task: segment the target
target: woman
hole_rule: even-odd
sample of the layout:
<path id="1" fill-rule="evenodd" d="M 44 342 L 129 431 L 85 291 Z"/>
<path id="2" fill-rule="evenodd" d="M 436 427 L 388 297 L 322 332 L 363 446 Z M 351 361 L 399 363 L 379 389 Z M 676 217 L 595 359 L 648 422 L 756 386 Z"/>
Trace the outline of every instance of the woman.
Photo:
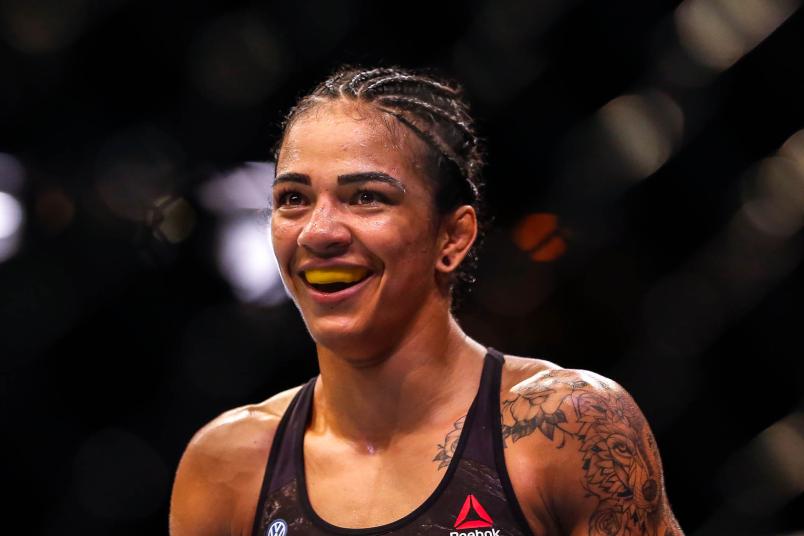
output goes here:
<path id="1" fill-rule="evenodd" d="M 460 87 L 432 76 L 396 68 L 362 69 L 343 67 L 301 100 L 288 116 L 276 156 L 271 233 L 282 278 L 316 344 L 321 375 L 261 403 L 227 411 L 195 433 L 181 460 L 173 489 L 170 522 L 172 536 L 323 534 L 488 535 L 561 534 L 682 534 L 666 498 L 660 457 L 646 420 L 628 393 L 618 384 L 593 372 L 566 369 L 545 360 L 506 356 L 467 337 L 451 314 L 453 290 L 466 276 L 478 235 L 482 152 Z"/>

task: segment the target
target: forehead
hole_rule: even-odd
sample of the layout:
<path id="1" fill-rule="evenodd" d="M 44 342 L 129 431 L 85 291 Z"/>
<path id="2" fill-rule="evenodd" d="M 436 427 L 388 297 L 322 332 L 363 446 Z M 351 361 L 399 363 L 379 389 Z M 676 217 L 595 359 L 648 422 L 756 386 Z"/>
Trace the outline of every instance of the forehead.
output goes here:
<path id="1" fill-rule="evenodd" d="M 393 171 L 404 176 L 411 174 L 418 175 L 424 172 L 421 156 L 426 149 L 420 139 L 394 117 L 370 104 L 340 99 L 318 103 L 295 119 L 285 133 L 277 164 L 277 172 L 313 172 L 315 169 L 297 169 L 307 167 L 348 168 L 353 171 L 360 170 L 373 170 Z"/>

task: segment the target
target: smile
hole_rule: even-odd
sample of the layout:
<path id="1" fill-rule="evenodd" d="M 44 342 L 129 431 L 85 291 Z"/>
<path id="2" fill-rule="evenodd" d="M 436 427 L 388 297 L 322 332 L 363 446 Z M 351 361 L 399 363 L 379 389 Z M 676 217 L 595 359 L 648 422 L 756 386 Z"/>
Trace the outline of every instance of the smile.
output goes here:
<path id="1" fill-rule="evenodd" d="M 336 267 L 338 268 L 311 269 L 300 273 L 302 279 L 310 291 L 310 295 L 317 301 L 324 303 L 332 303 L 346 298 L 356 293 L 374 273 L 367 269 L 359 267 Z"/>

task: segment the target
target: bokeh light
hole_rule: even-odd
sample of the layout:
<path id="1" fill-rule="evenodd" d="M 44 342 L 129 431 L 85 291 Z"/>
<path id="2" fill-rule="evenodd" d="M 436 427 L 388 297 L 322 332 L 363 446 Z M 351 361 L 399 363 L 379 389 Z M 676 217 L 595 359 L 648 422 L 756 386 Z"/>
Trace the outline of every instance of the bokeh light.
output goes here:
<path id="1" fill-rule="evenodd" d="M 800 456 L 804 449 L 804 412 L 794 412 L 774 423 L 759 434 L 727 460 L 720 473 L 719 482 L 733 510 L 761 515 L 768 511 L 777 510 L 792 498 L 804 492 L 804 457 Z"/>
<path id="2" fill-rule="evenodd" d="M 621 161 L 618 173 L 624 178 L 641 179 L 653 174 L 665 163 L 679 146 L 683 134 L 684 116 L 680 106 L 667 95 L 657 92 L 644 94 L 625 95 L 608 102 L 598 113 L 598 118 L 604 130 L 610 137 Z"/>
<path id="3" fill-rule="evenodd" d="M 179 243 L 187 238 L 192 231 L 195 223 L 195 214 L 190 204 L 185 200 L 179 197 L 169 196 L 163 196 L 156 200 L 148 213 L 147 222 L 155 236 L 161 240 L 173 244 Z"/>
<path id="4" fill-rule="evenodd" d="M 271 182 L 273 178 L 275 166 L 273 162 L 247 162 L 246 164 L 212 178 L 204 183 L 199 188 L 199 197 L 203 205 L 208 209 L 222 215 L 248 210 L 262 211 L 269 207 L 271 196 Z"/>
<path id="5" fill-rule="evenodd" d="M 20 193 L 25 182 L 25 172 L 22 163 L 12 155 L 0 152 L 0 191 L 4 191 L 16 195 Z"/>
<path id="6" fill-rule="evenodd" d="M 729 68 L 764 39 L 801 6 L 799 0 L 743 0 L 736 2 L 729 0 L 685 0 L 677 9 L 675 13 L 676 26 L 681 42 L 689 53 L 702 64 L 715 71 L 721 71 Z"/>
<path id="7" fill-rule="evenodd" d="M 0 192 L 0 240 L 5 240 L 19 232 L 22 225 L 24 212 L 19 202 L 12 196 L 4 192 Z"/>
<path id="8" fill-rule="evenodd" d="M 522 250 L 530 253 L 531 259 L 537 262 L 546 262 L 555 260 L 566 252 L 567 246 L 558 225 L 558 215 L 550 213 L 537 213 L 528 215 L 520 221 L 514 230 L 513 239 L 515 244 Z"/>
<path id="9" fill-rule="evenodd" d="M 268 231 L 270 224 L 270 187 L 274 172 L 274 162 L 249 162 L 228 172 L 220 174 L 201 185 L 198 191 L 201 203 L 218 216 L 218 226 L 216 236 L 216 259 L 219 270 L 230 284 L 236 296 L 242 301 L 272 306 L 288 298 L 280 278 Z"/>
<path id="10" fill-rule="evenodd" d="M 257 301 L 269 305 L 277 303 L 285 299 L 286 295 L 279 273 L 267 229 L 258 218 L 245 217 L 238 219 L 231 219 L 224 224 L 219 231 L 217 246 L 219 268 L 231 285 L 236 294 L 241 300 L 251 302 Z"/>
<path id="11" fill-rule="evenodd" d="M 759 230 L 771 236 L 783 239 L 791 237 L 804 226 L 804 150 L 804 129 L 789 138 L 774 156 L 762 160 L 744 182 L 743 196 L 744 200 L 743 211 L 748 220 Z"/>
<path id="12" fill-rule="evenodd" d="M 20 237 L 24 220 L 24 212 L 23 208 L 17 199 L 7 193 L 0 191 L 0 262 L 12 257 L 17 251 L 20 246 Z"/>

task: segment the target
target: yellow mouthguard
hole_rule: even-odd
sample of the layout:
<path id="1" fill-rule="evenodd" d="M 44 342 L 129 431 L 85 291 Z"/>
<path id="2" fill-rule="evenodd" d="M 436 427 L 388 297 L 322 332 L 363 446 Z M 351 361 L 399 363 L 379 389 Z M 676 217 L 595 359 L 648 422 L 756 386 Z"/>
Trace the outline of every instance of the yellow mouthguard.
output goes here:
<path id="1" fill-rule="evenodd" d="M 305 271 L 304 274 L 307 281 L 312 284 L 347 283 L 355 282 L 361 279 L 367 274 L 368 270 L 364 268 L 349 268 L 343 267 L 341 268 L 313 269 Z"/>

